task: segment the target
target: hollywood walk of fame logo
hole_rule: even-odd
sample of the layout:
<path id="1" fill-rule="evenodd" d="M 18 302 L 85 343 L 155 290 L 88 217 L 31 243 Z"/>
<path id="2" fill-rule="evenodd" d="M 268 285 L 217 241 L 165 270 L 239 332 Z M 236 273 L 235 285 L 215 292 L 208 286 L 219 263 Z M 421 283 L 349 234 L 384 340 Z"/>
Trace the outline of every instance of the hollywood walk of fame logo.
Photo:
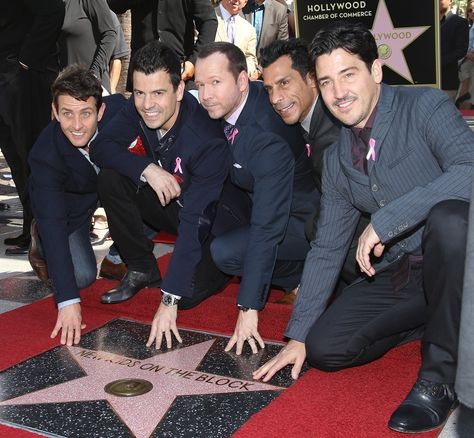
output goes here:
<path id="1" fill-rule="evenodd" d="M 69 361 L 76 363 L 83 372 L 83 376 L 27 393 L 4 401 L 0 403 L 0 422 L 15 423 L 5 413 L 11 412 L 11 408 L 38 405 L 45 406 L 49 405 L 98 401 L 105 400 L 130 432 L 132 437 L 145 438 L 153 436 L 162 421 L 168 414 L 178 421 L 190 415 L 190 411 L 173 412 L 173 406 L 179 398 L 196 398 L 198 404 L 202 404 L 206 397 L 237 394 L 245 397 L 254 394 L 257 398 L 263 394 L 267 403 L 280 394 L 286 385 L 267 384 L 252 380 L 250 375 L 246 378 L 229 370 L 246 359 L 221 352 L 226 338 L 207 335 L 204 339 L 190 332 L 185 346 L 146 357 L 142 355 L 135 357 L 83 347 L 67 347 Z M 149 392 L 135 397 L 124 397 L 108 394 L 104 389 L 111 381 L 130 378 L 147 380 L 154 386 Z M 141 324 L 126 322 L 130 324 L 147 327 Z M 234 429 L 247 420 L 244 418 Z M 185 331 L 181 334 L 189 334 Z"/>
<path id="2" fill-rule="evenodd" d="M 378 52 L 382 63 L 413 84 L 414 82 L 404 54 L 403 49 L 412 43 L 429 28 L 429 26 L 407 27 L 400 28 L 394 27 L 392 20 L 386 5 L 385 0 L 380 0 L 376 11 L 373 25 L 371 31 L 376 41 L 378 48 Z"/>

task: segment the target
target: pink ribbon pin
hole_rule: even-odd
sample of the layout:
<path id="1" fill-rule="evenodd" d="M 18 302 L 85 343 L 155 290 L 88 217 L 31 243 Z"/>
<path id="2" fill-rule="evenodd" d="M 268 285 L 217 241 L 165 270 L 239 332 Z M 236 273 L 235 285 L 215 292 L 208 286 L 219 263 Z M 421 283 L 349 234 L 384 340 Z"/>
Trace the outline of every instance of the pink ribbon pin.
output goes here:
<path id="1" fill-rule="evenodd" d="M 369 143 L 369 150 L 366 157 L 367 160 L 372 159 L 370 160 L 375 161 L 375 140 L 372 138 L 370 138 Z"/>
<path id="2" fill-rule="evenodd" d="M 177 157 L 175 163 L 174 173 L 178 172 L 179 170 L 179 173 L 183 174 L 183 172 L 181 166 L 181 158 L 179 157 Z"/>
<path id="3" fill-rule="evenodd" d="M 236 128 L 234 128 L 228 139 L 228 142 L 229 140 L 232 145 L 233 143 L 235 138 L 238 133 L 238 129 Z"/>
<path id="4" fill-rule="evenodd" d="M 307 156 L 310 157 L 311 153 L 310 145 L 309 144 L 305 144 L 305 146 L 307 150 Z"/>

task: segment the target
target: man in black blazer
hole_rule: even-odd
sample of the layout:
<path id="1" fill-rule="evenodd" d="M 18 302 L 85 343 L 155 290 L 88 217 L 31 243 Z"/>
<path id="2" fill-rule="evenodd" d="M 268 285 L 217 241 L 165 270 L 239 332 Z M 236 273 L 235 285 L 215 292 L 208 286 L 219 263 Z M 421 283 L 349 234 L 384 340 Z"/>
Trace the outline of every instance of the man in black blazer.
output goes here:
<path id="1" fill-rule="evenodd" d="M 110 232 L 128 269 L 120 283 L 102 296 L 102 302 L 112 304 L 131 299 L 141 288 L 162 285 L 162 300 L 154 318 L 148 344 L 156 343 L 157 349 L 161 347 L 163 335 L 171 348 L 171 332 L 181 342 L 176 325 L 177 308 L 191 308 L 223 287 L 228 277 L 219 271 L 211 259 L 209 248 L 213 235 L 230 226 L 239 214 L 232 207 L 244 196 L 226 191 L 221 195 L 228 172 L 229 156 L 220 124 L 211 120 L 195 98 L 184 90 L 179 56 L 171 49 L 156 40 L 139 49 L 132 61 L 133 95 L 119 114 L 99 133 L 92 146 L 91 157 L 102 169 L 99 175 L 99 191 L 102 204 L 107 214 Z M 153 244 L 144 234 L 143 222 L 150 227 L 178 235 L 165 277 L 162 281 L 153 252 Z M 130 153 L 127 147 L 139 134 L 147 155 L 141 156 Z M 220 220 L 214 224 L 216 215 Z M 221 212 L 230 212 L 227 216 Z"/>
<path id="2" fill-rule="evenodd" d="M 44 129 L 30 152 L 29 163 L 31 170 L 29 188 L 32 207 L 39 234 L 39 242 L 33 232 L 30 262 L 41 279 L 51 279 L 55 299 L 58 306 L 58 318 L 50 337 L 55 337 L 61 330 L 61 344 L 73 345 L 80 341 L 82 321 L 79 290 L 91 284 L 96 279 L 96 261 L 89 237 L 89 232 L 91 217 L 97 205 L 97 170 L 89 160 L 89 144 L 91 140 L 110 118 L 123 104 L 125 100 L 121 95 L 109 96 L 102 101 L 102 89 L 100 81 L 85 67 L 73 65 L 64 70 L 52 85 L 54 120 Z M 46 258 L 47 272 L 44 265 L 38 270 L 39 262 Z"/>
<path id="3" fill-rule="evenodd" d="M 131 57 L 133 57 L 137 50 L 153 40 L 158 40 L 173 49 L 178 55 L 183 63 L 182 80 L 187 81 L 193 78 L 194 72 L 194 66 L 197 54 L 202 46 L 210 42 L 214 41 L 217 28 L 217 20 L 210 0 L 107 0 L 111 10 L 120 15 L 130 9 L 131 13 Z M 129 70 L 127 85 L 127 90 L 132 92 L 132 78 Z"/>
<path id="4" fill-rule="evenodd" d="M 232 157 L 230 176 L 233 183 L 247 192 L 252 202 L 250 224 L 218 237 L 211 247 L 213 258 L 222 271 L 242 277 L 237 301 L 240 310 L 235 330 L 227 346 L 226 352 L 236 344 L 237 355 L 241 353 L 244 342 L 248 342 L 253 352 L 257 352 L 256 341 L 262 348 L 264 344 L 258 332 L 258 311 L 264 307 L 271 283 L 290 291 L 298 285 L 304 259 L 309 248 L 304 232 L 304 224 L 319 206 L 319 195 L 312 177 L 311 163 L 299 127 L 286 125 L 271 107 L 265 90 L 260 82 L 249 82 L 244 54 L 237 46 L 226 42 L 216 42 L 204 47 L 198 56 L 195 79 L 201 103 L 213 119 L 222 119 Z"/>
<path id="5" fill-rule="evenodd" d="M 270 101 L 274 109 L 280 116 L 284 122 L 290 125 L 298 124 L 310 149 L 310 156 L 313 167 L 313 175 L 319 191 L 321 190 L 322 170 L 324 151 L 339 138 L 341 123 L 331 115 L 319 94 L 315 79 L 314 67 L 309 56 L 306 44 L 298 39 L 291 39 L 287 41 L 275 41 L 262 50 L 260 59 L 263 70 L 264 86 L 268 93 Z M 367 218 L 362 216 L 352 242 L 341 273 L 341 278 L 336 288 L 338 290 L 354 281 L 358 275 L 355 259 L 358 238 L 369 222 Z M 319 213 L 319 208 L 306 224 L 305 231 L 308 240 L 313 240 L 316 232 L 316 226 Z M 290 298 L 296 295 L 288 295 L 287 302 Z"/>
<path id="6" fill-rule="evenodd" d="M 327 107 L 344 124 L 338 141 L 327 149 L 324 157 L 321 207 L 316 236 L 307 257 L 299 291 L 286 333 L 291 340 L 279 354 L 253 374 L 266 380 L 287 364 L 294 364 L 292 374 L 296 379 L 306 356 L 311 365 L 323 370 L 334 371 L 367 363 L 380 357 L 395 346 L 421 338 L 422 361 L 417 380 L 409 394 L 392 415 L 388 426 L 396 431 L 410 433 L 427 431 L 441 426 L 457 403 L 454 392 L 469 202 L 474 165 L 474 135 L 445 93 L 426 87 L 390 87 L 382 83 L 382 68 L 373 34 L 360 23 L 335 22 L 317 32 L 309 49 L 314 60 L 319 89 Z M 362 212 L 370 214 L 370 222 L 359 238 L 356 259 L 363 276 L 347 287 L 326 309 L 331 291 L 336 282 L 354 232 Z"/>
<path id="7" fill-rule="evenodd" d="M 441 70 L 441 88 L 448 93 L 454 101 L 459 85 L 459 71 L 458 64 L 461 59 L 463 59 L 467 52 L 469 43 L 469 27 L 466 19 L 455 14 L 451 10 L 452 0 L 439 0 L 440 24 L 440 48 Z"/>

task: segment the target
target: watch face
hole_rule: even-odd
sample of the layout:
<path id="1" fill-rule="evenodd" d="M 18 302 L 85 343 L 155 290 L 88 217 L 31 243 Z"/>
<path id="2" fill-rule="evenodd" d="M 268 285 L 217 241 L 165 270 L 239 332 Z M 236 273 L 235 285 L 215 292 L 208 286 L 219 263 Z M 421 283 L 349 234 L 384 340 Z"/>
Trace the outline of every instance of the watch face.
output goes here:
<path id="1" fill-rule="evenodd" d="M 167 294 L 163 294 L 162 299 L 162 303 L 166 305 L 166 306 L 170 306 L 174 304 L 174 300 L 172 296 Z"/>

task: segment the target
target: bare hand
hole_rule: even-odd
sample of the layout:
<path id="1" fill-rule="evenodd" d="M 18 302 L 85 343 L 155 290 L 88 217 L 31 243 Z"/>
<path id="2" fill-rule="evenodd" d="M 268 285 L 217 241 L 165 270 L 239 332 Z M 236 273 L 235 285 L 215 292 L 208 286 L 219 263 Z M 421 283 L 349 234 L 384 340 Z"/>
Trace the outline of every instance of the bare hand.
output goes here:
<path id="1" fill-rule="evenodd" d="M 253 378 L 257 380 L 263 377 L 263 381 L 266 382 L 270 380 L 279 370 L 290 364 L 294 364 L 291 373 L 292 378 L 296 380 L 300 374 L 306 355 L 305 344 L 295 340 L 290 340 L 286 346 L 274 357 L 257 370 L 253 372 Z"/>
<path id="2" fill-rule="evenodd" d="M 60 344 L 71 346 L 80 342 L 81 332 L 87 325 L 82 324 L 81 307 L 79 303 L 75 303 L 66 306 L 58 310 L 58 317 L 54 328 L 50 336 L 51 338 L 55 338 L 61 329 L 61 333 Z"/>
<path id="3" fill-rule="evenodd" d="M 224 351 L 230 351 L 236 344 L 236 355 L 241 355 L 243 347 L 245 341 L 248 342 L 254 354 L 258 352 L 256 341 L 257 341 L 260 347 L 264 349 L 265 345 L 258 331 L 258 310 L 249 309 L 248 311 L 244 311 L 240 310 L 233 336 L 230 339 Z"/>
<path id="4" fill-rule="evenodd" d="M 371 264 L 370 259 L 370 254 L 373 249 L 373 252 L 376 257 L 380 257 L 384 251 L 385 245 L 382 244 L 372 225 L 373 224 L 369 224 L 363 232 L 359 238 L 358 242 L 358 246 L 356 254 L 356 259 L 360 267 L 361 271 L 368 275 L 370 277 L 375 275 L 375 270 Z"/>
<path id="5" fill-rule="evenodd" d="M 173 175 L 155 164 L 152 163 L 147 166 L 143 172 L 143 175 L 148 183 L 156 193 L 163 207 L 167 205 L 171 200 L 177 197 L 181 194 L 181 188 Z"/>
<path id="6" fill-rule="evenodd" d="M 179 343 L 182 343 L 182 339 L 178 331 L 176 323 L 177 315 L 177 305 L 169 306 L 160 303 L 157 311 L 154 317 L 149 337 L 146 346 L 150 348 L 156 338 L 156 349 L 160 349 L 164 334 L 167 346 L 168 349 L 172 347 L 172 340 L 171 331 Z"/>
<path id="7" fill-rule="evenodd" d="M 185 61 L 184 65 L 183 66 L 183 71 L 181 77 L 182 80 L 185 81 L 189 80 L 190 78 L 191 80 L 194 75 L 195 69 L 194 64 L 189 61 Z"/>

